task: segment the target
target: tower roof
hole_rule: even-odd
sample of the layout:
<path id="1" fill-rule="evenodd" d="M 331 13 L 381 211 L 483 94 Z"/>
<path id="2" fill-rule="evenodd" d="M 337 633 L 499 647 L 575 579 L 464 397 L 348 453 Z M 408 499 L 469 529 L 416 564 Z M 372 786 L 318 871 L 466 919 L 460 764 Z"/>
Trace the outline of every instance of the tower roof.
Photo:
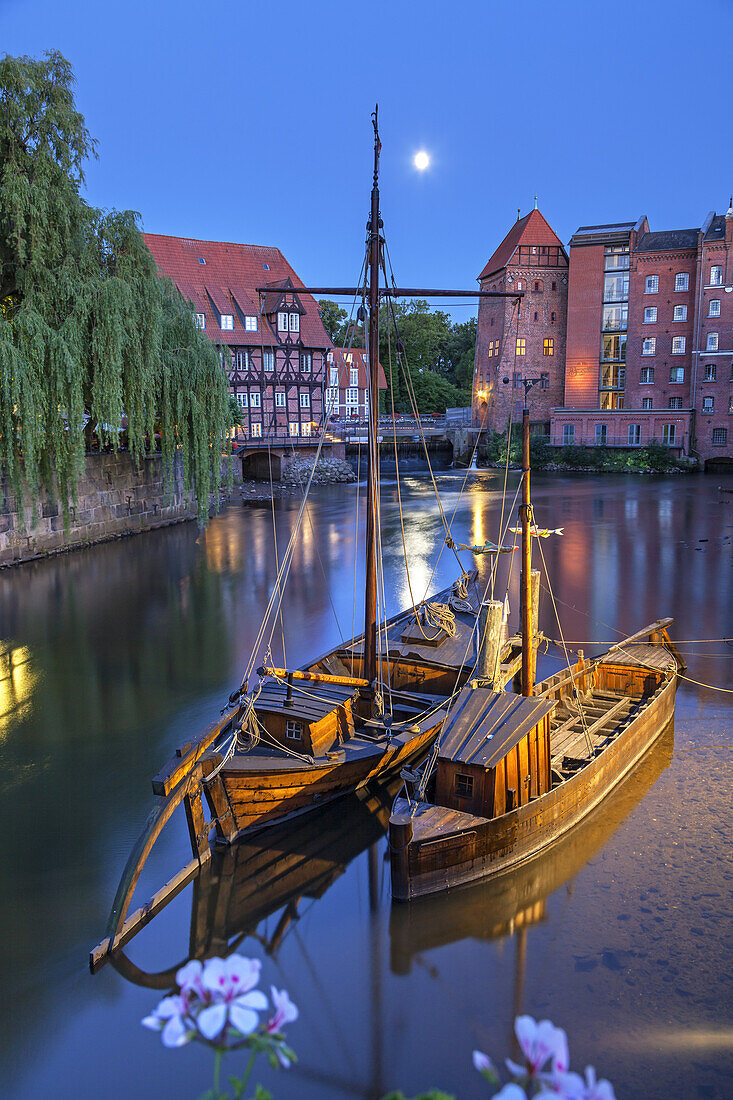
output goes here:
<path id="1" fill-rule="evenodd" d="M 539 210 L 535 208 L 522 218 L 517 220 L 493 254 L 478 278 L 483 279 L 507 266 L 520 245 L 527 246 L 551 246 L 563 248 L 562 243 Z"/>

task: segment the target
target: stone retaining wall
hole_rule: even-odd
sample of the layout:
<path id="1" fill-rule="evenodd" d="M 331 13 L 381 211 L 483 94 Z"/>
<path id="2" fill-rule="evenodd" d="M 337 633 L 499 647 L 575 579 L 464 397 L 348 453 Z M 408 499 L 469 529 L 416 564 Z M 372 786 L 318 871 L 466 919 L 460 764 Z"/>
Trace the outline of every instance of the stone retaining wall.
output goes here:
<path id="1" fill-rule="evenodd" d="M 25 514 L 21 514 L 4 478 L 3 483 L 4 492 L 0 501 L 0 566 L 13 564 L 106 540 L 196 518 L 196 502 L 184 492 L 182 464 L 178 464 L 168 495 L 164 492 L 161 457 L 157 455 L 145 458 L 138 468 L 128 453 L 87 455 L 85 475 L 79 480 L 76 506 L 72 507 L 69 528 L 65 533 L 62 512 L 59 503 L 51 503 L 44 492 L 33 509 L 27 504 Z M 35 513 L 35 525 L 30 521 Z"/>

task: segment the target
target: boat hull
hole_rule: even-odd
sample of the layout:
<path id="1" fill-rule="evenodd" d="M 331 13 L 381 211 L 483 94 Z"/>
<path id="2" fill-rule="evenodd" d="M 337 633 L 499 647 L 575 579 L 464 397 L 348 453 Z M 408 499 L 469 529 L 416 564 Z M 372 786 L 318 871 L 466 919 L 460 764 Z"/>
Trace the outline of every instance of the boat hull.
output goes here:
<path id="1" fill-rule="evenodd" d="M 672 676 L 638 716 L 596 757 L 590 760 L 580 771 L 540 797 L 517 809 L 491 820 L 455 812 L 452 819 L 454 827 L 448 831 L 431 833 L 430 818 L 434 814 L 436 822 L 446 813 L 440 809 L 420 802 L 416 810 L 404 800 L 396 801 L 390 825 L 392 895 L 395 900 L 407 901 L 501 873 L 537 856 L 581 821 L 612 791 L 637 764 L 673 718 L 677 678 Z"/>

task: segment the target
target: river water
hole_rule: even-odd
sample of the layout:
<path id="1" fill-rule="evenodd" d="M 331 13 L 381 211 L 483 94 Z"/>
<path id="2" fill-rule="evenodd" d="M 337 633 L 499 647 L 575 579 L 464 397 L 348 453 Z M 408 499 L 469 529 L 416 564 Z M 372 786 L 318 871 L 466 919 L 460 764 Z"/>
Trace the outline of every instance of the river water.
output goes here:
<path id="1" fill-rule="evenodd" d="M 246 897 L 252 848 L 242 854 L 245 895 L 205 910 L 212 886 L 190 886 L 130 945 L 129 956 L 142 971 L 163 972 L 187 957 L 192 919 L 195 943 L 212 949 L 236 933 L 244 936 L 239 950 L 263 959 L 263 983 L 287 988 L 302 1012 L 288 1034 L 301 1060 L 288 1073 L 264 1069 L 259 1078 L 280 1098 L 376 1098 L 397 1087 L 410 1096 L 433 1085 L 466 1099 L 488 1095 L 470 1060 L 475 1046 L 500 1059 L 509 1054 L 512 1017 L 521 1010 L 566 1027 L 574 1067 L 590 1062 L 614 1082 L 618 1097 L 719 1099 L 733 1095 L 731 799 L 733 696 L 703 685 L 733 688 L 733 646 L 707 640 L 733 636 L 733 496 L 718 493 L 719 477 L 638 478 L 577 476 L 534 478 L 536 520 L 565 534 L 541 542 L 565 639 L 589 652 L 666 614 L 690 666 L 679 688 L 675 722 L 635 773 L 601 810 L 548 857 L 513 877 L 407 907 L 391 907 L 386 840 L 381 832 L 386 804 L 341 803 L 313 823 L 303 818 L 272 843 L 292 870 L 273 893 L 265 876 Z M 86 953 L 102 937 L 119 873 L 151 804 L 150 779 L 180 744 L 215 717 L 246 662 L 275 574 L 273 515 L 269 506 L 230 505 L 203 534 L 190 523 L 0 573 L 0 821 L 2 828 L 0 1094 L 4 1097 L 196 1097 L 211 1085 L 211 1056 L 200 1046 L 170 1052 L 139 1022 L 163 994 L 107 968 L 91 978 Z M 355 551 L 365 515 L 354 485 L 315 488 L 282 608 L 287 661 L 295 666 L 350 635 L 361 614 L 363 566 Z M 415 597 L 453 580 L 456 564 L 445 550 L 430 581 L 444 533 L 428 477 L 415 471 L 404 479 L 405 536 Z M 456 541 L 495 539 L 501 512 L 501 471 L 472 473 L 459 500 L 462 475 L 444 470 L 437 479 Z M 395 482 L 383 483 L 384 582 L 389 613 L 409 602 Z M 144 872 L 139 897 L 147 897 L 189 858 L 183 821 L 164 833 Z M 293 528 L 299 501 L 289 497 L 276 503 L 274 522 L 280 554 Z M 539 624 L 551 639 L 560 636 L 551 600 L 544 594 Z M 552 646 L 539 667 L 543 675 L 559 666 L 560 652 Z M 518 609 L 515 572 L 508 580 L 512 616 Z"/>

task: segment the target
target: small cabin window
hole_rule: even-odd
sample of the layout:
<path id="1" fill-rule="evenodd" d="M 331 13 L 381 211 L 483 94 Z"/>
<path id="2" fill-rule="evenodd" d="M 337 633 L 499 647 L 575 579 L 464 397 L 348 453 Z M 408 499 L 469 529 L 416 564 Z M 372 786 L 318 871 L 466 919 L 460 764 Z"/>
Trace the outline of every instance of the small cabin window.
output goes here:
<path id="1" fill-rule="evenodd" d="M 298 740 L 302 740 L 303 726 L 301 722 L 290 720 L 286 721 L 286 737 L 289 739 Z"/>
<path id="2" fill-rule="evenodd" d="M 473 795 L 473 776 L 464 774 L 457 773 L 455 777 L 455 792 L 457 796 L 470 797 Z"/>

